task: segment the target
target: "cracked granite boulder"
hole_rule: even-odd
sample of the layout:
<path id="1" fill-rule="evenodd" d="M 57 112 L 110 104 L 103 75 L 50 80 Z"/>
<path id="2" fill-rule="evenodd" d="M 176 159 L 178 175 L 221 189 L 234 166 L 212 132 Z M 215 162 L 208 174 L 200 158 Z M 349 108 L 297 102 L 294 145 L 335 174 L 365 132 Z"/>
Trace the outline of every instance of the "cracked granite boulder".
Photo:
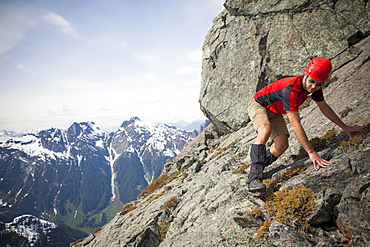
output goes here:
<path id="1" fill-rule="evenodd" d="M 306 65 L 311 58 L 317 56 L 323 56 L 331 59 L 334 67 L 334 72 L 353 59 L 357 55 L 351 54 L 351 47 L 370 34 L 370 5 L 367 1 L 359 0 L 350 1 L 346 0 L 315 0 L 311 1 L 303 0 L 292 1 L 288 0 L 272 1 L 227 0 L 224 5 L 226 9 L 215 18 L 213 26 L 206 37 L 203 46 L 203 65 L 201 87 L 199 99 L 201 109 L 214 125 L 219 134 L 226 134 L 245 126 L 248 121 L 247 104 L 255 92 L 272 81 L 285 77 L 303 74 Z M 338 59 L 339 55 L 344 53 L 348 54 Z"/>

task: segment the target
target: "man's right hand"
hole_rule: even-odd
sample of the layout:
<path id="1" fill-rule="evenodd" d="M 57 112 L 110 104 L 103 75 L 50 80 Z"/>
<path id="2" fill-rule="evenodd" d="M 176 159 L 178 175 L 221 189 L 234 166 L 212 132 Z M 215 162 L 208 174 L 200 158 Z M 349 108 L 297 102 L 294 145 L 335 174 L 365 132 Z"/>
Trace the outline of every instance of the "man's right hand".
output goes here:
<path id="1" fill-rule="evenodd" d="M 312 162 L 313 162 L 314 168 L 316 170 L 317 170 L 321 167 L 326 168 L 328 166 L 330 166 L 331 162 L 327 161 L 319 156 L 314 150 L 313 152 L 309 153 L 309 156 Z"/>

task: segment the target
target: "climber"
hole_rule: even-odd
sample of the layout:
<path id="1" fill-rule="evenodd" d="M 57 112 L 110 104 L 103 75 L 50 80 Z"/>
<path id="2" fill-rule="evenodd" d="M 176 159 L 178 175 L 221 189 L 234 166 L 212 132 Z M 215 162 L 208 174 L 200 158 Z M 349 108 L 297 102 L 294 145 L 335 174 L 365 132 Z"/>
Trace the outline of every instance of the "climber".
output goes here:
<path id="1" fill-rule="evenodd" d="M 252 145 L 250 154 L 252 162 L 248 179 L 249 192 L 261 192 L 265 191 L 266 187 L 262 182 L 262 176 L 264 168 L 274 162 L 288 147 L 288 140 L 289 134 L 282 114 L 287 114 L 293 130 L 297 139 L 308 154 L 316 171 L 321 167 L 325 168 L 332 163 L 320 157 L 315 151 L 310 143 L 300 122 L 300 117 L 298 111 L 298 107 L 310 96 L 315 102 L 323 114 L 330 120 L 341 128 L 352 139 L 351 133 L 360 131 L 366 126 L 349 126 L 345 125 L 327 103 L 325 102 L 322 89 L 323 84 L 329 78 L 332 68 L 331 62 L 327 59 L 322 57 L 316 57 L 310 61 L 306 68 L 304 75 L 286 78 L 278 80 L 268 85 L 256 93 L 248 105 L 248 112 L 251 119 L 257 132 L 257 137 Z M 275 144 L 268 151 L 265 145 L 270 137 Z"/>

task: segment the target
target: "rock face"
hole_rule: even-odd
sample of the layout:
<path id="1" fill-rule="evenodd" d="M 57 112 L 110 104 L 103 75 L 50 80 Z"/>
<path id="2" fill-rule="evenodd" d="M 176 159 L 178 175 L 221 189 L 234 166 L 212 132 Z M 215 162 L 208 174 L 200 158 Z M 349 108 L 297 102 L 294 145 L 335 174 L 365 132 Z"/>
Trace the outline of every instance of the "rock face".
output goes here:
<path id="1" fill-rule="evenodd" d="M 359 51 L 355 51 L 352 47 L 363 38 L 369 35 L 370 27 L 369 16 L 370 8 L 366 1 L 354 0 L 325 1 L 319 0 L 310 1 L 304 0 L 262 1 L 240 0 L 227 0 L 224 5 L 226 9 L 214 19 L 214 23 L 205 40 L 203 48 L 203 66 L 201 88 L 199 101 L 203 112 L 213 123 L 218 133 L 222 134 L 229 133 L 247 124 L 248 118 L 246 105 L 256 91 L 275 80 L 288 76 L 303 74 L 306 65 L 311 58 L 317 56 L 323 56 L 331 59 L 336 71 L 357 56 Z"/>
<path id="2" fill-rule="evenodd" d="M 366 246 L 370 241 L 370 173 L 370 143 L 369 84 L 368 77 L 370 69 L 369 5 L 367 1 L 274 1 L 228 0 L 225 4 L 226 9 L 214 20 L 214 25 L 207 36 L 204 44 L 202 82 L 200 101 L 202 110 L 212 123 L 181 152 L 173 161 L 165 165 L 164 173 L 139 196 L 138 200 L 126 205 L 120 214 L 98 231 L 73 244 L 79 246 L 270 246 Z M 265 169 L 264 176 L 268 185 L 268 193 L 261 195 L 248 193 L 246 182 L 250 165 L 249 149 L 256 135 L 253 127 L 247 116 L 246 105 L 257 89 L 278 78 L 302 73 L 310 57 L 319 55 L 330 58 L 334 66 L 332 78 L 324 88 L 324 95 L 328 103 L 347 125 L 368 124 L 367 130 L 357 134 L 350 142 L 344 132 L 323 116 L 314 103 L 309 101 L 301 111 L 302 124 L 318 153 L 324 158 L 333 162 L 330 167 L 316 171 L 292 134 L 289 149 L 272 165 Z"/>

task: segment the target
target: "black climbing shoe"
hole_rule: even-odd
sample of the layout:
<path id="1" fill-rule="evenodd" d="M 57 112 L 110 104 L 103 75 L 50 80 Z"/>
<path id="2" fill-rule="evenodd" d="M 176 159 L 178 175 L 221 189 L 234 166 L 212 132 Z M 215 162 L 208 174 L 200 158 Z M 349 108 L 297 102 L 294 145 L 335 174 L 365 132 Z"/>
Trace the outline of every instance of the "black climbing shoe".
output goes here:
<path id="1" fill-rule="evenodd" d="M 265 192 L 266 190 L 266 185 L 264 185 L 260 179 L 256 179 L 252 180 L 248 185 L 249 189 L 249 191 L 254 193 L 255 192 Z"/>

